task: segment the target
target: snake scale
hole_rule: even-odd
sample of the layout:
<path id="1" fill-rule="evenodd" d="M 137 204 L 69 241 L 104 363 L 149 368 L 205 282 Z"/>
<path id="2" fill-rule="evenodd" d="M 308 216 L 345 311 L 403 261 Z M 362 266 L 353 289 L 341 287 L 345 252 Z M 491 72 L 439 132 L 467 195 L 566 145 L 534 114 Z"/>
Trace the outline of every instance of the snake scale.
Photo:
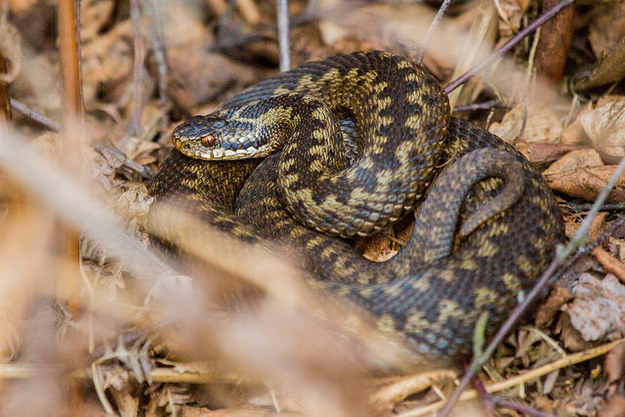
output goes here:
<path id="1" fill-rule="evenodd" d="M 203 220 L 248 242 L 293 247 L 313 285 L 338 294 L 365 308 L 382 330 L 400 334 L 418 354 L 430 358 L 459 358 L 470 354 L 475 323 L 482 312 L 489 312 L 488 329 L 491 333 L 516 303 L 520 292 L 531 286 L 555 253 L 556 244 L 563 239 L 563 223 L 555 199 L 542 177 L 518 152 L 495 136 L 459 118 L 451 116 L 447 97 L 439 83 L 426 69 L 401 56 L 383 52 L 361 52 L 331 57 L 304 65 L 261 82 L 227 101 L 213 114 L 193 117 L 176 128 L 172 137 L 175 146 L 149 188 L 157 203 L 173 198 L 178 207 L 191 207 Z M 409 243 L 392 259 L 380 263 L 367 260 L 352 249 L 348 238 L 376 233 L 416 209 L 416 221 Z M 355 140 L 343 132 L 340 120 L 351 120 L 357 133 Z"/>

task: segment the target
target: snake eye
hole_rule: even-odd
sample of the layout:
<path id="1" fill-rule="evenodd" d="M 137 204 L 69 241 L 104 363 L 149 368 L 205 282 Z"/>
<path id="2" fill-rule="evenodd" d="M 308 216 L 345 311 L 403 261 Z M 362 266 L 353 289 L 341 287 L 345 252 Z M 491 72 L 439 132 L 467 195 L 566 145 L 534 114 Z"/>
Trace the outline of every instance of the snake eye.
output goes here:
<path id="1" fill-rule="evenodd" d="M 209 147 L 215 144 L 216 141 L 213 135 L 208 135 L 203 137 L 202 136 L 201 141 L 202 145 L 206 147 Z"/>

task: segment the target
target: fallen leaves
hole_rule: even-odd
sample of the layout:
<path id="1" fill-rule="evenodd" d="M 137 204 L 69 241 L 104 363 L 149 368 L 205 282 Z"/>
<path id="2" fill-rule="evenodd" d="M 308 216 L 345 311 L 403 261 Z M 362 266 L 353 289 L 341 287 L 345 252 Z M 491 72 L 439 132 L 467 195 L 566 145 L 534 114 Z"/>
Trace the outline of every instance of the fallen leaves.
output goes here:
<path id="1" fill-rule="evenodd" d="M 570 317 L 572 325 L 579 331 L 585 340 L 590 341 L 602 339 L 613 333 L 625 334 L 625 288 L 614 275 L 607 275 L 604 279 L 600 280 L 585 272 L 579 277 L 578 281 L 573 287 L 572 292 L 575 298 L 573 302 L 563 307 Z"/>
<path id="2" fill-rule="evenodd" d="M 601 411 L 600 416 L 603 417 L 625 417 L 625 396 L 621 395 L 616 395 L 610 399 L 610 400 Z"/>
<path id="3" fill-rule="evenodd" d="M 81 25 L 84 95 L 87 114 L 86 136 L 95 144 L 118 147 L 116 154 L 104 149 L 88 157 L 97 179 L 114 198 L 111 205 L 133 219 L 144 215 L 150 201 L 139 182 L 144 176 L 137 168 L 150 163 L 154 169 L 174 126 L 187 113 L 200 113 L 217 105 L 238 88 L 266 77 L 267 66 L 275 62 L 275 43 L 245 44 L 247 34 L 271 33 L 273 15 L 266 10 L 274 4 L 238 1 L 230 8 L 221 0 L 162 3 L 159 16 L 146 4 L 141 20 L 147 55 L 145 67 L 138 68 L 141 80 L 134 80 L 134 35 L 128 10 L 114 10 L 118 1 L 81 1 L 83 21 Z M 623 234 L 615 234 L 588 259 L 588 273 L 571 288 L 564 279 L 536 315 L 539 328 L 524 326 L 511 336 L 493 360 L 491 379 L 500 381 L 498 389 L 514 389 L 546 410 L 591 415 L 607 403 L 603 417 L 618 416 L 623 407 L 622 386 L 625 347 L 614 348 L 601 368 L 600 361 L 576 367 L 567 359 L 584 356 L 568 352 L 596 345 L 582 338 L 608 338 L 623 330 L 623 285 L 613 277 L 625 277 Z M 513 57 L 527 67 L 518 78 L 497 64 L 505 82 L 495 82 L 488 73 L 462 96 L 461 104 L 494 99 L 511 108 L 501 121 L 501 110 L 493 109 L 491 129 L 522 150 L 532 163 L 548 169 L 544 175 L 572 208 L 575 198 L 592 201 L 605 184 L 625 146 L 624 100 L 622 85 L 610 90 L 613 96 L 582 95 L 560 99 L 564 106 L 540 103 L 531 94 L 543 92 L 540 84 L 532 84 L 534 66 L 528 48 L 539 42 L 530 38 Z M 314 390 L 308 395 L 325 415 L 337 407 L 323 402 L 357 386 L 344 375 L 360 374 L 345 364 L 359 349 L 351 349 L 330 363 L 336 351 L 298 316 L 270 306 L 257 322 L 243 316 L 233 327 L 199 330 L 196 337 L 185 339 L 183 334 L 215 320 L 204 314 L 190 326 L 173 329 L 164 339 L 171 352 L 210 356 L 206 348 L 216 340 L 251 363 L 257 357 L 262 376 L 272 376 L 279 372 L 291 377 L 282 391 Z M 435 9 L 423 4 L 368 4 L 360 8 L 329 0 L 320 2 L 322 11 L 335 6 L 341 11 L 330 16 L 307 14 L 312 23 L 291 31 L 293 63 L 360 49 L 384 49 L 414 56 Z M 482 1 L 481 7 L 458 8 L 433 38 L 424 61 L 441 80 L 450 79 L 458 55 L 468 59 L 466 66 L 455 67 L 461 73 L 487 54 L 476 45 L 506 41 L 529 21 L 539 6 L 528 0 Z M 268 415 L 273 403 L 279 403 L 284 416 L 301 409 L 287 394 L 277 391 L 279 402 L 265 389 L 262 403 L 247 396 L 231 407 L 209 398 L 211 410 L 186 404 L 187 393 L 175 391 L 178 386 L 201 382 L 207 390 L 234 385 L 239 381 L 191 380 L 178 376 L 144 390 L 124 372 L 105 374 L 106 396 L 117 404 L 117 412 L 129 414 L 243 416 Z M 10 13 L 18 17 L 31 7 L 31 13 L 15 24 L 29 49 L 15 55 L 23 61 L 12 89 L 15 97 L 54 118 L 59 118 L 58 65 L 54 36 L 30 37 L 55 19 L 53 2 L 9 1 Z M 572 55 L 556 41 L 568 64 L 580 59 L 574 54 L 580 51 L 592 59 L 591 84 L 610 83 L 621 77 L 625 7 L 615 2 L 596 6 L 579 20 L 588 30 Z M 116 262 L 102 258 L 86 242 L 83 248 L 84 282 L 97 290 L 96 306 L 133 297 L 136 284 Z M 397 413 L 422 401 L 436 401 L 438 390 L 433 389 L 416 399 L 414 393 L 425 377 L 408 376 L 380 389 L 371 399 L 380 409 Z M 378 261 L 393 255 L 407 236 L 388 230 L 389 238 L 360 241 L 362 252 Z M 135 83 L 140 82 L 145 93 L 140 129 L 130 137 L 126 129 Z M 153 286 L 138 310 L 148 310 L 176 292 L 164 283 Z M 293 358 L 292 365 L 284 367 L 262 347 L 275 340 L 282 357 Z M 609 211 L 598 215 L 592 236 L 599 234 L 620 212 Z M 17 221 L 4 231 L 18 236 L 6 240 L 19 243 L 32 231 Z M 292 374 L 306 364 L 314 378 L 330 373 L 326 383 Z M 17 256 L 6 247 L 2 268 L 12 271 Z M 572 209 L 567 229 L 574 230 L 585 211 Z M 166 80 L 167 105 L 157 97 L 159 76 Z M 623 202 L 625 184 L 620 181 L 610 201 Z M 307 4 L 290 1 L 292 15 L 301 12 Z M 163 52 L 158 50 L 153 33 L 162 29 Z M 14 310 L 4 315 L 18 324 L 22 311 Z M 296 344 L 291 338 L 300 333 L 313 343 Z M 35 241 L 42 249 L 47 239 L 38 228 Z M 512 104 L 506 86 L 524 97 Z M 285 299 L 301 302 L 297 292 L 284 291 Z M 35 267 L 36 255 L 23 264 L 27 269 Z M 258 345 L 248 343 L 243 336 L 258 338 Z M 26 291 L 18 285 L 9 298 Z M 613 274 L 600 281 L 598 271 Z M 17 335 L 18 329 L 6 329 L 5 334 Z M 4 347 L 4 355 L 20 350 Z M 575 68 L 566 67 L 566 74 L 575 74 Z M 541 40 L 553 35 L 542 30 Z M 167 364 L 154 371 L 172 370 Z M 18 284 L 32 286 L 32 278 Z M 124 307 L 119 315 L 133 315 Z M 472 36 L 465 33 L 473 25 Z"/>
<path id="4" fill-rule="evenodd" d="M 610 384 L 617 382 L 622 379 L 625 374 L 625 344 L 620 344 L 615 347 L 607 354 L 604 362 L 604 366 L 607 377 L 607 383 Z"/>
<path id="5" fill-rule="evenodd" d="M 493 123 L 489 130 L 506 141 L 510 143 L 520 136 L 528 142 L 537 143 L 554 143 L 558 141 L 562 132 L 562 125 L 556 113 L 548 107 L 540 104 L 532 105 L 520 104 L 516 106 L 505 115 L 500 123 Z"/>
<path id="6" fill-rule="evenodd" d="M 593 147 L 603 153 L 619 158 L 625 154 L 624 150 L 625 144 L 625 98 L 618 96 L 605 96 L 599 100 L 595 106 L 588 106 L 579 116 L 579 120 Z"/>
<path id="7" fill-rule="evenodd" d="M 599 154 L 592 149 L 573 151 L 567 154 L 550 166 L 543 174 L 552 189 L 576 198 L 580 198 L 589 201 L 594 201 L 605 186 L 616 169 L 616 165 L 604 165 Z M 608 202 L 619 202 L 625 200 L 625 177 L 620 177 L 608 197 Z"/>

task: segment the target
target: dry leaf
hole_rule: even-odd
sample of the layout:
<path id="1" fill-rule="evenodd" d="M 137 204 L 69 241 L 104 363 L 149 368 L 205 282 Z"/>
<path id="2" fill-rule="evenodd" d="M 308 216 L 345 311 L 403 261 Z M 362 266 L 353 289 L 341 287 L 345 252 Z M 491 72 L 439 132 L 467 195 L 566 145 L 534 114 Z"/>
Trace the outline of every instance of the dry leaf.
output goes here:
<path id="1" fill-rule="evenodd" d="M 387 41 L 390 46 L 411 39 L 417 39 L 424 34 L 432 18 L 432 13 L 430 9 L 422 4 L 412 3 L 395 4 L 378 4 L 357 8 L 343 9 L 339 12 L 328 16 L 319 23 L 320 32 L 324 43 L 331 45 L 335 44 L 344 38 L 355 35 L 369 41 Z M 333 0 L 325 0 L 321 2 L 320 9 L 330 10 L 341 6 L 340 2 Z"/>
<path id="2" fill-rule="evenodd" d="M 591 239 L 596 239 L 605 231 L 607 214 L 609 214 L 605 212 L 599 212 L 592 220 L 589 229 L 588 233 Z"/>
<path id="3" fill-rule="evenodd" d="M 127 100 L 129 87 L 127 82 L 132 79 L 133 69 L 133 56 L 132 29 L 129 21 L 117 25 L 111 30 L 94 38 L 92 42 L 85 44 L 82 48 L 82 70 L 84 99 L 86 103 L 97 101 L 98 94 L 103 94 L 107 101 Z"/>
<path id="4" fill-rule="evenodd" d="M 543 172 L 544 177 L 548 177 L 551 175 L 561 174 L 575 170 L 584 167 L 595 167 L 604 165 L 599 154 L 594 149 L 583 149 L 570 152 L 551 165 L 550 167 Z"/>
<path id="5" fill-rule="evenodd" d="M 618 381 L 624 377 L 625 371 L 625 343 L 621 343 L 613 348 L 610 352 L 606 355 L 604 363 L 605 372 L 608 377 L 606 382 L 610 383 Z"/>
<path id="6" fill-rule="evenodd" d="M 42 55 L 30 56 L 23 56 L 22 69 L 18 77 L 12 87 L 12 96 L 19 97 L 21 101 L 30 106 L 35 110 L 53 119 L 57 119 L 56 115 L 60 115 L 61 100 L 60 97 L 60 86 L 58 80 L 58 62 L 55 62 L 53 57 L 49 57 Z"/>
<path id="7" fill-rule="evenodd" d="M 214 37 L 212 31 L 208 30 L 206 24 L 207 11 L 203 2 L 191 1 L 185 1 L 167 2 L 160 2 L 160 11 L 163 16 L 167 16 L 167 24 L 158 28 L 163 31 L 168 53 L 173 50 L 185 45 L 202 43 L 207 44 L 211 44 Z"/>
<path id="8" fill-rule="evenodd" d="M 579 116 L 579 120 L 595 149 L 600 150 L 605 153 L 617 157 L 622 157 L 625 144 L 625 97 L 619 96 L 607 96 L 599 100 L 594 108 L 587 107 Z"/>
<path id="9" fill-rule="evenodd" d="M 533 165 L 549 163 L 553 162 L 567 153 L 574 150 L 579 150 L 581 146 L 563 144 L 541 143 L 529 143 L 523 140 L 514 141 L 515 148 L 523 154 Z"/>
<path id="10" fill-rule="evenodd" d="M 139 415 L 139 397 L 133 393 L 131 386 L 127 385 L 121 390 L 113 389 L 109 389 L 108 391 L 112 397 L 119 411 L 121 417 L 134 417 Z"/>
<path id="11" fill-rule="evenodd" d="M 490 128 L 490 132 L 495 134 L 510 143 L 520 136 L 528 142 L 549 143 L 556 143 L 559 139 L 562 132 L 562 124 L 556 114 L 545 105 L 531 105 L 526 107 L 523 103 L 516 106 L 505 115 L 500 123 L 493 123 Z"/>
<path id="12" fill-rule="evenodd" d="M 117 202 L 117 209 L 121 212 L 133 217 L 142 216 L 146 215 L 153 200 L 153 198 L 148 195 L 146 186 L 143 184 L 129 184 L 129 189 L 122 193 Z"/>
<path id="13" fill-rule="evenodd" d="M 588 137 L 580 121 L 576 118 L 575 120 L 564 129 L 561 135 L 561 143 L 568 145 L 586 144 L 589 142 Z"/>
<path id="14" fill-rule="evenodd" d="M 589 26 L 589 41 L 596 58 L 600 58 L 612 47 L 625 36 L 625 3 L 617 1 L 604 3 L 603 7 L 597 6 L 594 19 Z"/>
<path id="15" fill-rule="evenodd" d="M 541 304 L 536 314 L 536 319 L 535 321 L 537 326 L 543 326 L 550 322 L 563 305 L 572 299 L 573 296 L 568 289 L 558 284 L 556 284 L 545 302 Z"/>
<path id="16" fill-rule="evenodd" d="M 14 26 L 5 23 L 5 24 L 0 25 L 0 49 L 4 58 L 8 61 L 9 71 L 4 74 L 0 74 L 0 80 L 7 83 L 11 83 L 16 79 L 20 72 L 21 68 L 23 54 L 21 48 L 21 38 L 18 31 Z"/>
<path id="17" fill-rule="evenodd" d="M 248 84 L 256 78 L 256 73 L 248 66 L 240 64 L 220 54 L 212 54 L 206 53 L 204 45 L 199 43 L 186 47 L 168 51 L 168 60 L 170 68 L 170 76 L 169 91 L 172 99 L 186 111 L 192 114 L 198 105 L 205 104 L 236 84 Z"/>
<path id="18" fill-rule="evenodd" d="M 615 395 L 610 399 L 599 415 L 599 417 L 625 417 L 625 396 L 621 395 Z"/>
<path id="19" fill-rule="evenodd" d="M 576 92 L 590 89 L 594 87 L 605 85 L 620 81 L 625 75 L 625 67 L 624 63 L 625 57 L 625 37 L 620 42 L 610 49 L 591 71 L 585 70 L 581 70 L 573 76 L 573 88 Z"/>
<path id="20" fill-rule="evenodd" d="M 506 0 L 501 0 L 494 3 L 500 16 L 498 29 L 500 38 L 505 39 L 509 38 L 518 32 L 521 27 L 522 21 L 526 10 L 528 6 L 528 1 Z"/>
<path id="21" fill-rule="evenodd" d="M 535 399 L 535 406 L 541 411 L 543 411 L 547 413 L 553 414 L 553 400 L 545 396 L 540 396 L 536 398 Z"/>
<path id="22" fill-rule="evenodd" d="M 8 0 L 8 6 L 12 13 L 18 14 L 23 13 L 41 1 L 39 0 Z"/>
<path id="23" fill-rule="evenodd" d="M 590 201 L 594 201 L 600 192 L 605 186 L 616 168 L 614 165 L 605 166 L 597 152 L 591 149 L 586 149 L 570 152 L 550 166 L 543 174 L 548 182 L 552 189 L 566 194 L 573 197 L 580 198 Z M 608 201 L 613 202 L 619 202 L 625 200 L 625 177 L 621 177 L 617 181 L 615 186 L 608 197 Z"/>
<path id="24" fill-rule="evenodd" d="M 565 348 L 570 351 L 577 352 L 583 351 L 593 347 L 593 343 L 585 340 L 579 330 L 578 330 L 572 325 L 570 317 L 566 314 L 561 314 L 559 318 L 557 327 L 560 334 L 560 341 Z"/>
<path id="25" fill-rule="evenodd" d="M 596 260 L 600 263 L 604 270 L 614 275 L 620 279 L 625 284 L 625 266 L 622 261 L 619 260 L 615 257 L 609 252 L 600 247 L 596 247 L 592 252 L 592 253 Z"/>
<path id="26" fill-rule="evenodd" d="M 535 63 L 541 74 L 556 85 L 559 84 L 562 78 L 574 29 L 575 8 L 573 5 L 569 5 L 545 23 L 541 29 L 538 45 L 536 50 Z M 560 0 L 542 0 L 543 12 L 557 6 Z"/>
<path id="27" fill-rule="evenodd" d="M 110 0 L 92 0 L 84 1 L 84 0 L 80 2 L 81 21 L 80 30 L 81 42 L 89 42 L 100 35 L 104 26 L 108 24 L 110 20 L 110 16 L 115 6 L 114 2 Z"/>
<path id="28" fill-rule="evenodd" d="M 142 165 L 145 165 L 155 161 L 155 157 L 151 154 L 162 146 L 157 143 L 151 142 L 133 136 L 128 138 L 126 145 L 123 150 L 125 155 L 130 159 Z"/>
<path id="29" fill-rule="evenodd" d="M 585 340 L 590 341 L 599 340 L 616 331 L 625 334 L 625 288 L 614 275 L 608 275 L 602 280 L 596 279 L 593 275 L 586 273 L 580 276 L 578 281 L 573 287 L 572 291 L 575 298 L 573 302 L 567 305 L 563 306 L 562 310 L 568 312 L 572 324 L 582 335 Z"/>
<path id="30" fill-rule="evenodd" d="M 588 201 L 594 201 L 605 186 L 616 169 L 615 165 L 590 168 L 584 168 L 578 169 L 573 172 L 568 172 L 546 176 L 548 183 L 552 189 L 566 194 L 572 197 L 584 199 Z M 609 202 L 622 202 L 625 198 L 625 176 L 621 176 L 610 193 L 607 200 Z"/>
<path id="31" fill-rule="evenodd" d="M 613 236 L 610 236 L 607 243 L 609 251 L 621 262 L 625 263 L 625 240 L 617 238 Z"/>

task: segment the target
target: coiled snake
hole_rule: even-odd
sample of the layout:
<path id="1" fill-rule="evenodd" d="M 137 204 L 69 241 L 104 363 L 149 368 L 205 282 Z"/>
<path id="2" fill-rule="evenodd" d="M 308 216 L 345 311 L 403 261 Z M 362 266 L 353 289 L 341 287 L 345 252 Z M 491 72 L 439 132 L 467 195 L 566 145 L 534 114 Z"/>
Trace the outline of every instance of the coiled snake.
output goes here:
<path id="1" fill-rule="evenodd" d="M 458 357 L 469 353 L 474 325 L 482 311 L 489 312 L 489 327 L 492 331 L 516 302 L 519 292 L 532 284 L 554 254 L 555 244 L 563 238 L 563 223 L 553 195 L 542 178 L 517 151 L 493 135 L 450 115 L 448 100 L 438 81 L 425 69 L 402 57 L 380 51 L 340 55 L 304 65 L 261 82 L 228 101 L 216 113 L 191 118 L 176 129 L 172 138 L 176 146 L 149 187 L 157 202 L 172 194 L 182 204 L 195 207 L 205 221 L 250 242 L 273 242 L 301 249 L 303 267 L 317 285 L 351 299 L 371 313 L 380 328 L 402 334 L 418 353 L 427 357 Z M 377 232 L 417 207 L 418 213 L 410 242 L 394 258 L 382 263 L 371 262 L 355 252 L 344 238 Z M 358 133 L 357 141 L 345 139 L 338 120 L 352 119 Z M 259 166 L 257 157 L 268 156 Z"/>

